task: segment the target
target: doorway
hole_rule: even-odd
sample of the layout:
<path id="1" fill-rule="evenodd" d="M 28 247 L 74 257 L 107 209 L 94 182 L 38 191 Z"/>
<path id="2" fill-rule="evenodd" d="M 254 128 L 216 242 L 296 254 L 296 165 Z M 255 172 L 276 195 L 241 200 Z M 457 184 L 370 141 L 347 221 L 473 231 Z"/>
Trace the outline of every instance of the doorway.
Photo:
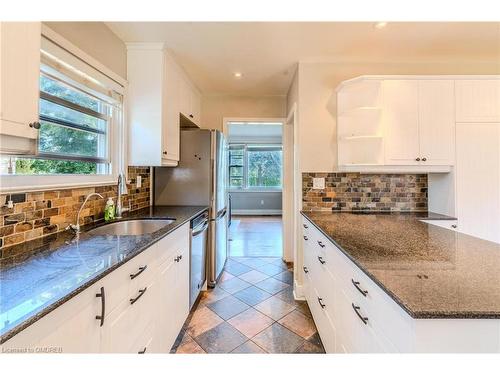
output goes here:
<path id="1" fill-rule="evenodd" d="M 229 190 L 231 205 L 231 223 L 229 231 L 229 257 L 270 257 L 283 258 L 282 190 L 283 186 L 283 119 L 224 119 L 224 131 L 229 145 Z"/>

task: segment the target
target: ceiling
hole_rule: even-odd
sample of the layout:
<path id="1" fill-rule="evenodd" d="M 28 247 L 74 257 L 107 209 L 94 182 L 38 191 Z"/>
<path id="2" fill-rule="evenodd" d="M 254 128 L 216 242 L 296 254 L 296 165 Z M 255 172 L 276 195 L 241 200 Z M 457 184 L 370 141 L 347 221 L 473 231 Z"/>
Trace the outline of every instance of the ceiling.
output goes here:
<path id="1" fill-rule="evenodd" d="M 500 23 L 453 23 L 449 22 L 435 23 L 388 23 L 384 29 L 376 29 L 373 22 L 135 22 L 107 22 L 108 27 L 121 39 L 126 42 L 165 42 L 191 78 L 204 94 L 259 95 L 285 95 L 290 85 L 297 61 L 380 62 L 437 61 L 500 61 Z M 234 72 L 242 72 L 242 77 L 238 79 L 233 76 Z"/>

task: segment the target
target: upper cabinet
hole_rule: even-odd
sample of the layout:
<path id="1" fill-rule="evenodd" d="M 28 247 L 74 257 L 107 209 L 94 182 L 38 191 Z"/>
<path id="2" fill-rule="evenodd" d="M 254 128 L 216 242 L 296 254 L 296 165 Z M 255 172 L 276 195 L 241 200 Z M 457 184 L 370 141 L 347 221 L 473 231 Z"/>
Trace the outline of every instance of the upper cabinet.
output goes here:
<path id="1" fill-rule="evenodd" d="M 129 85 L 128 93 L 129 163 L 133 165 L 160 166 L 176 166 L 179 158 L 181 116 L 185 117 L 195 126 L 199 126 L 201 119 L 200 112 L 201 95 L 181 68 L 167 51 L 163 43 L 128 43 L 127 48 L 127 69 Z"/>
<path id="2" fill-rule="evenodd" d="M 0 29 L 0 153 L 17 154 L 34 154 L 36 150 L 36 142 L 38 135 L 39 121 L 39 87 L 40 65 L 41 22 L 0 22 Z"/>
<path id="3" fill-rule="evenodd" d="M 337 90 L 337 104 L 338 164 L 341 171 L 406 173 L 404 172 L 448 172 L 455 163 L 455 123 L 460 122 L 482 122 L 500 121 L 500 80 L 493 77 L 477 79 L 473 76 L 448 77 L 444 76 L 365 76 L 343 82 Z"/>
<path id="4" fill-rule="evenodd" d="M 500 79 L 487 79 L 475 80 L 457 80 L 455 84 L 456 86 L 456 121 L 460 123 L 463 122 L 500 122 Z"/>

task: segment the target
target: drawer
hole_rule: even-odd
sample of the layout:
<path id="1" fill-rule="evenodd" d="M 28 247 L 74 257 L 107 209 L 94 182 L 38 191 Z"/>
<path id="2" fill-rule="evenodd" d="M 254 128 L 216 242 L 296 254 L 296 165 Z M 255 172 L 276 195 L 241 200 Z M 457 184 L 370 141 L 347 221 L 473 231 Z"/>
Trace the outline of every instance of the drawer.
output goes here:
<path id="1" fill-rule="evenodd" d="M 366 317 L 366 312 L 358 305 L 351 300 L 342 290 L 338 289 L 336 292 L 336 307 L 338 319 L 337 322 L 337 347 L 339 352 L 344 351 L 350 353 L 372 353 L 395 352 L 395 348 L 388 343 L 379 336 L 372 327 L 370 318 Z"/>
<path id="2" fill-rule="evenodd" d="M 364 313 L 368 319 L 370 327 L 376 332 L 390 341 L 395 348 L 399 351 L 407 351 L 410 345 L 411 317 L 398 305 L 376 284 L 334 245 L 330 243 L 331 247 L 327 253 L 327 260 L 333 259 L 329 262 L 334 264 L 336 268 L 336 289 L 340 290 L 351 302 L 360 307 L 360 311 Z"/>
<path id="3" fill-rule="evenodd" d="M 309 286 L 306 298 L 319 334 L 325 349 L 327 353 L 335 353 L 335 327 L 332 319 L 329 315 L 327 310 L 323 307 L 322 309 L 320 302 L 325 306 L 330 301 L 325 301 L 320 295 L 313 284 L 309 283 Z"/>
<path id="4" fill-rule="evenodd" d="M 170 258 L 176 254 L 181 254 L 183 249 L 189 248 L 190 234 L 190 227 L 188 222 L 178 228 L 156 243 L 156 258 L 159 266 L 170 260 Z"/>
<path id="5" fill-rule="evenodd" d="M 143 332 L 136 342 L 132 345 L 134 346 L 130 349 L 132 353 L 143 354 L 153 353 L 157 352 L 157 348 L 155 346 L 155 325 L 152 321 Z"/>

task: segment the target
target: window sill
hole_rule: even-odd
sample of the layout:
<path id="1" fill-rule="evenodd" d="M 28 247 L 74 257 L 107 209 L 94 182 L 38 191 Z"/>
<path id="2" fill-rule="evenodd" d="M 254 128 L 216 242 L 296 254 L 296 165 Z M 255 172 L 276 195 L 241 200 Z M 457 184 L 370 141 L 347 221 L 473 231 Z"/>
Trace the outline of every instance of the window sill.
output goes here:
<path id="1" fill-rule="evenodd" d="M 28 192 L 52 190 L 61 190 L 75 188 L 81 188 L 98 186 L 113 185 L 117 183 L 117 175 L 111 175 L 33 175 L 1 176 L 0 192 L 3 193 Z"/>

